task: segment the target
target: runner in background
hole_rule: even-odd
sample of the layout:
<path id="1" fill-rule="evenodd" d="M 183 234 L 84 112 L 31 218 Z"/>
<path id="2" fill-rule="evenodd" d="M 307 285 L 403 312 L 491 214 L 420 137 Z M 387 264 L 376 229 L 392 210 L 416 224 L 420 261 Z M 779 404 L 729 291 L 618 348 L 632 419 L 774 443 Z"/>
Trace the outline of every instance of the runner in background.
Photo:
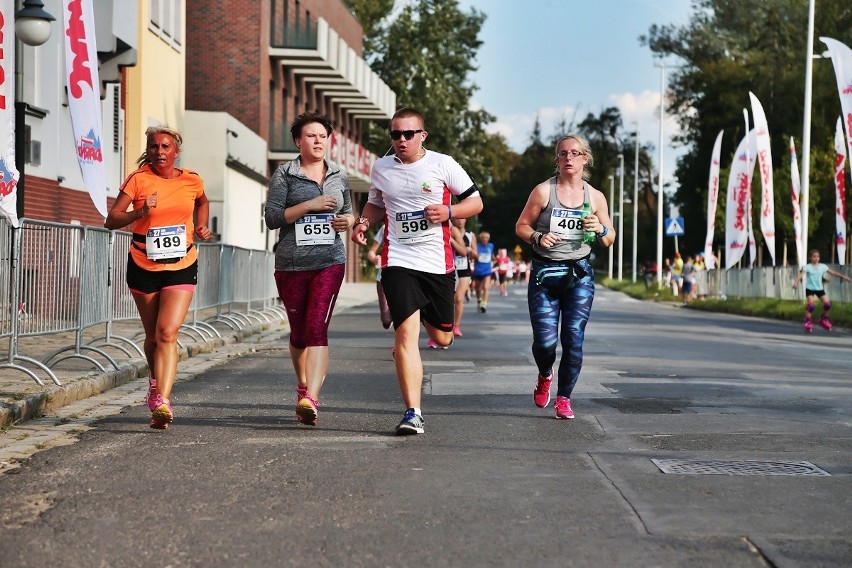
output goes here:
<path id="1" fill-rule="evenodd" d="M 381 258 L 377 252 L 381 249 L 384 241 L 384 224 L 378 228 L 374 237 L 374 241 L 367 254 L 367 258 L 376 268 L 376 282 L 377 296 L 380 314 L 380 320 L 384 328 L 387 329 L 392 325 L 392 320 L 381 282 Z"/>
<path id="2" fill-rule="evenodd" d="M 474 265 L 474 269 L 472 275 L 473 284 L 477 299 L 478 308 L 481 313 L 486 313 L 493 273 L 494 255 L 494 245 L 490 241 L 490 233 L 483 231 L 479 233 L 478 241 L 473 249 Z"/>

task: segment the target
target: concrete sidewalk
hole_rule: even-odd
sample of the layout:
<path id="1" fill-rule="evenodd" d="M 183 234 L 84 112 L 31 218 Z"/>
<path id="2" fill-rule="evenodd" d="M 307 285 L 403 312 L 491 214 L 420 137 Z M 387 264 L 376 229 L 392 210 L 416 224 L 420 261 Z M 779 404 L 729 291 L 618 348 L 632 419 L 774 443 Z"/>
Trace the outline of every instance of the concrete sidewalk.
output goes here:
<path id="1" fill-rule="evenodd" d="M 113 370 L 107 362 L 107 371 L 101 371 L 89 362 L 78 359 L 69 359 L 60 363 L 54 371 L 62 386 L 55 385 L 44 372 L 31 365 L 22 364 L 35 372 L 46 385 L 42 386 L 25 373 L 12 368 L 0 368 L 0 432 L 19 423 L 54 411 L 70 404 L 99 394 L 134 380 L 147 377 L 148 367 L 143 357 L 128 358 L 125 354 L 112 349 L 105 349 L 118 363 L 118 368 Z M 218 328 L 222 338 L 200 341 L 191 336 L 182 335 L 180 340 L 184 345 L 179 350 L 180 361 L 178 372 L 188 359 L 204 353 L 209 353 L 227 346 L 236 346 L 231 356 L 238 356 L 251 349 L 258 341 L 268 341 L 272 337 L 286 338 L 289 331 L 286 321 L 279 320 L 268 324 L 257 324 L 238 331 Z M 75 336 L 72 332 L 20 339 L 17 354 L 40 361 L 61 349 L 75 346 Z M 375 283 L 343 283 L 335 312 L 376 300 Z M 141 323 L 137 321 L 115 323 L 113 335 L 131 338 L 141 349 L 143 340 Z M 94 333 L 102 335 L 103 326 L 98 326 Z"/>

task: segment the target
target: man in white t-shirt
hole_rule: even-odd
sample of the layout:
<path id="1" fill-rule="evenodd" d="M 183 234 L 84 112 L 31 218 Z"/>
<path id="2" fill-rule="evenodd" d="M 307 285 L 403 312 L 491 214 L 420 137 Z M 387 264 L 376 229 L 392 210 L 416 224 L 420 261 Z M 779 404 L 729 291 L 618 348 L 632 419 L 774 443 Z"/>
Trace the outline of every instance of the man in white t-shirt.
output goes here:
<path id="1" fill-rule="evenodd" d="M 373 167 L 368 201 L 353 229 L 352 241 L 363 246 L 367 244 L 364 233 L 371 224 L 385 222 L 385 243 L 381 255 L 382 282 L 395 327 L 394 359 L 406 412 L 396 429 L 398 435 L 425 433 L 420 409 L 423 371 L 419 348 L 420 324 L 422 318 L 430 340 L 441 347 L 448 347 L 453 341 L 454 254 L 450 242 L 450 218 L 455 217 L 468 218 L 479 213 L 484 208 L 476 184 L 452 157 L 425 149 L 423 144 L 428 135 L 422 114 L 411 108 L 402 108 L 393 115 L 390 133 L 395 154 L 378 159 Z M 452 204 L 452 197 L 458 198 L 458 203 Z"/>

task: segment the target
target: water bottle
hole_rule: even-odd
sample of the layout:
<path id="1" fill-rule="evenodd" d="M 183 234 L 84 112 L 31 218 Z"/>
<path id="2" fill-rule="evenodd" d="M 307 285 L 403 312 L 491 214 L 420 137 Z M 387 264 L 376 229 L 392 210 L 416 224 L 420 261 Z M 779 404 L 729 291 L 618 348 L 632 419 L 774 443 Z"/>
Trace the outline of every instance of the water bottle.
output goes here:
<path id="1" fill-rule="evenodd" d="M 597 234 L 592 231 L 587 231 L 583 230 L 583 242 L 589 244 L 595 243 L 597 240 Z M 592 213 L 591 206 L 589 202 L 584 202 L 582 208 L 582 219 L 584 219 Z"/>

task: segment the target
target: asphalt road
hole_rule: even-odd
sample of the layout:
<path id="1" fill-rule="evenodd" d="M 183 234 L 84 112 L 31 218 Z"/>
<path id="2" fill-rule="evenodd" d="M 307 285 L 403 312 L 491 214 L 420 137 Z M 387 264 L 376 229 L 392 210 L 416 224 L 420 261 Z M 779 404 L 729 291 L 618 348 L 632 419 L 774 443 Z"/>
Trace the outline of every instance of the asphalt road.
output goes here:
<path id="1" fill-rule="evenodd" d="M 796 324 L 700 312 L 639 302 L 606 290 L 599 291 L 587 331 L 585 368 L 572 398 L 576 420 L 554 420 L 553 407 L 537 410 L 530 399 L 534 380 L 525 290 L 515 286 L 508 298 L 492 298 L 487 315 L 467 311 L 462 336 L 449 350 L 424 350 L 426 435 L 394 437 L 402 407 L 390 352 L 393 334 L 380 328 L 375 302 L 337 313 L 331 329 L 332 362 L 315 429 L 294 422 L 294 380 L 284 337 L 266 342 L 245 357 L 216 357 L 177 385 L 174 397 L 176 421 L 166 432 L 150 431 L 141 385 L 112 394 L 116 412 L 76 435 L 77 442 L 38 451 L 19 466 L 0 475 L 0 566 L 848 566 L 852 561 L 852 435 L 852 335 L 842 331 L 804 335 Z M 739 466 L 746 475 L 663 473 L 654 460 L 673 459 L 689 470 L 698 459 L 723 472 Z"/>

